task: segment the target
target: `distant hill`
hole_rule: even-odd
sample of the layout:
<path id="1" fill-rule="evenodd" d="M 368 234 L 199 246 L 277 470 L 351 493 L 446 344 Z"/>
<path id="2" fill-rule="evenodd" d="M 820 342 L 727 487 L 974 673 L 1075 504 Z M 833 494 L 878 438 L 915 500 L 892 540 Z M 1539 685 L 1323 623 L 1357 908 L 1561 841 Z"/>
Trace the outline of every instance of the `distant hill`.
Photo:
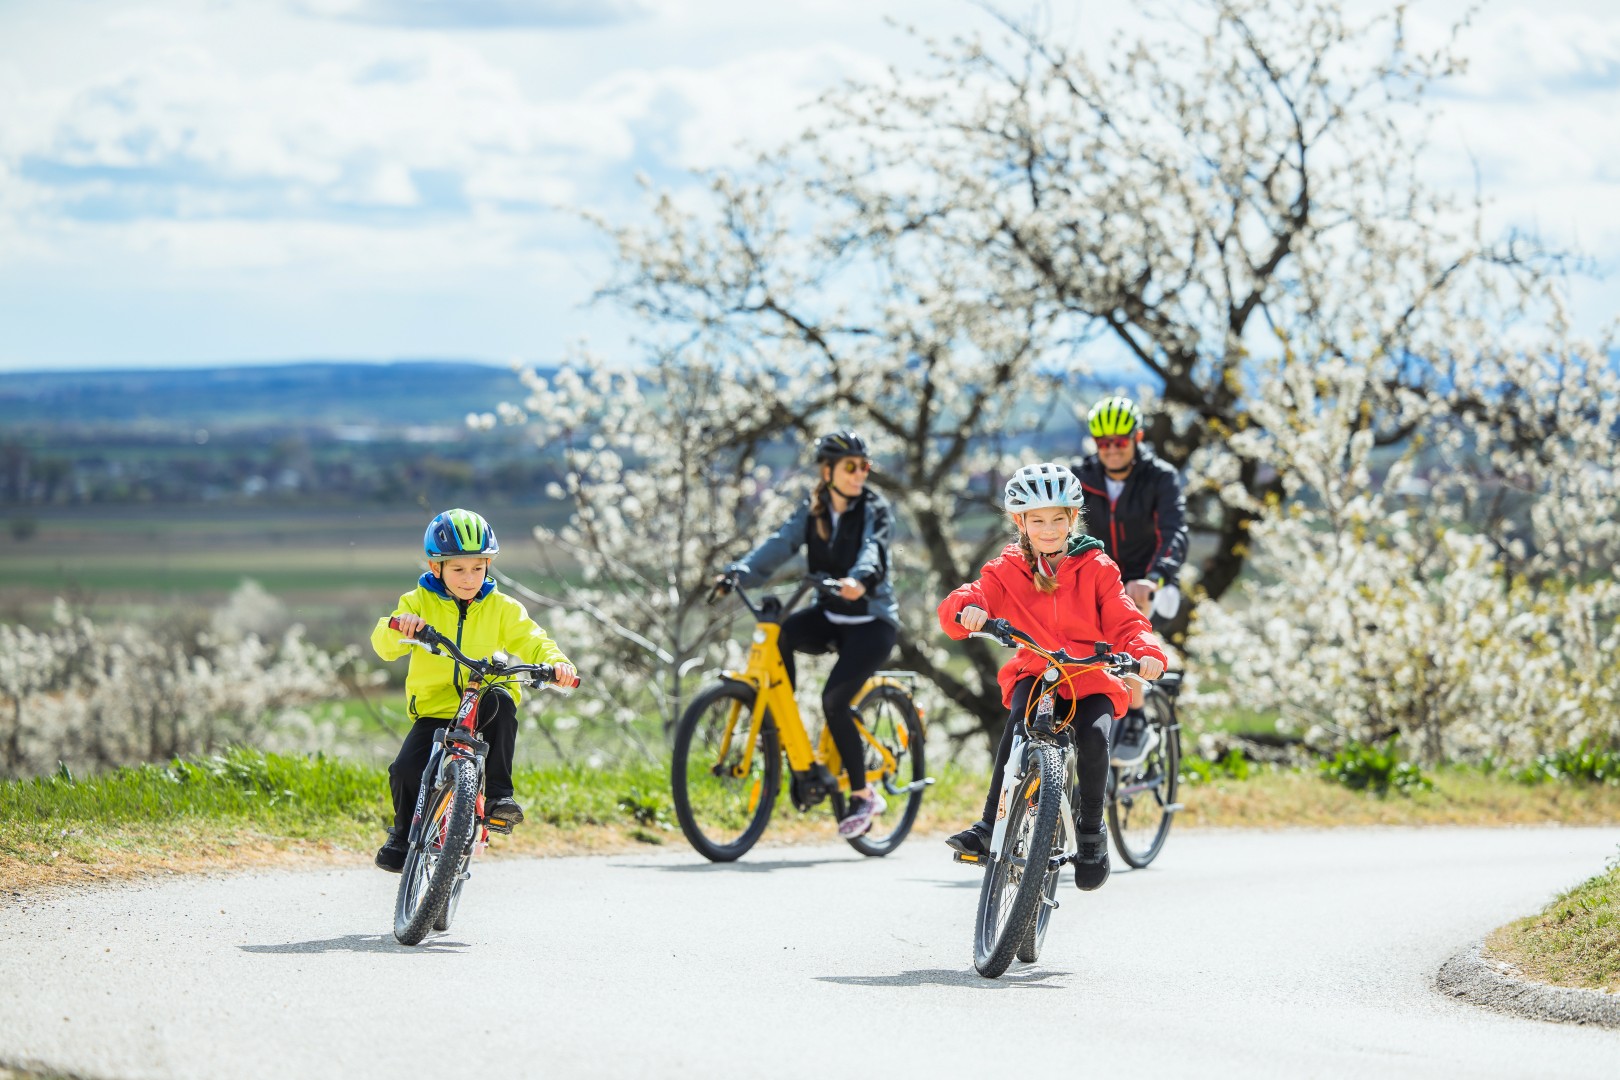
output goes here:
<path id="1" fill-rule="evenodd" d="M 394 425 L 459 425 L 467 412 L 491 410 L 497 401 L 520 401 L 525 389 L 511 369 L 463 361 L 414 361 L 387 363 L 318 362 L 185 369 L 9 373 L 0 372 L 0 428 L 18 430 L 72 427 L 197 428 L 318 427 Z"/>

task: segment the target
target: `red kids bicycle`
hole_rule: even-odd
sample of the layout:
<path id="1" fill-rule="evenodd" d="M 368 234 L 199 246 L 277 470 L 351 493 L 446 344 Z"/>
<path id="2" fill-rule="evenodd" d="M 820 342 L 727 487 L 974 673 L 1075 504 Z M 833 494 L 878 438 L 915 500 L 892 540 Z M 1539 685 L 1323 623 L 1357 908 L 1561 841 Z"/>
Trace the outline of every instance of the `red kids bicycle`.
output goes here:
<path id="1" fill-rule="evenodd" d="M 552 664 L 510 664 L 497 657 L 474 661 L 432 626 L 423 626 L 409 642 L 437 654 L 447 654 L 471 672 L 452 725 L 436 731 L 433 749 L 424 771 L 409 833 L 409 845 L 396 898 L 394 936 L 404 945 L 418 945 L 431 930 L 448 931 L 457 909 L 472 857 L 486 849 L 490 831 L 511 833 L 512 825 L 486 818 L 484 787 L 488 744 L 475 735 L 480 699 L 492 687 L 526 680 L 534 688 L 565 690 L 555 682 Z M 390 619 L 389 626 L 398 631 L 397 619 Z"/>

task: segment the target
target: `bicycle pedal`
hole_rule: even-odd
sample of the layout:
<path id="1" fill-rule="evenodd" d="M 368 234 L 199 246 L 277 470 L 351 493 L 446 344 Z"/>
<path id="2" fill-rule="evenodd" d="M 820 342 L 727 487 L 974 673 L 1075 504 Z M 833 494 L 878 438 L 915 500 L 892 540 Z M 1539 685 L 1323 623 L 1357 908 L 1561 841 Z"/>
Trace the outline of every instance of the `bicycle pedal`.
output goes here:
<path id="1" fill-rule="evenodd" d="M 982 866 L 988 861 L 984 856 L 963 852 L 953 852 L 953 861 L 961 863 L 965 863 Z"/>
<path id="2" fill-rule="evenodd" d="M 506 835 L 511 835 L 515 824 L 504 819 L 490 818 L 485 822 L 490 831 Z"/>

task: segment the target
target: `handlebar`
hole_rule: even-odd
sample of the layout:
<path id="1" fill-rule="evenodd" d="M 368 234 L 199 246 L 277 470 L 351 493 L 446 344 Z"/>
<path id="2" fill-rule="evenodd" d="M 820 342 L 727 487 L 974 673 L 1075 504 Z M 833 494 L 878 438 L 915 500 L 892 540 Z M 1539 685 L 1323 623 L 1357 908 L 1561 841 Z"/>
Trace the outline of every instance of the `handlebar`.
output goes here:
<path id="1" fill-rule="evenodd" d="M 582 683 L 577 673 L 572 686 L 564 686 L 556 681 L 555 666 L 550 664 L 507 664 L 493 657 L 483 660 L 475 660 L 468 657 L 447 637 L 430 625 L 424 625 L 416 631 L 414 637 L 405 639 L 433 652 L 447 654 L 459 663 L 486 677 L 513 678 L 522 675 L 532 675 L 531 685 L 540 688 L 551 686 L 561 689 L 576 689 Z M 389 628 L 403 633 L 398 616 L 393 616 L 388 621 Z"/>
<path id="2" fill-rule="evenodd" d="M 711 588 L 706 598 L 707 603 L 712 605 L 728 592 L 734 592 L 756 619 L 762 616 L 762 607 L 754 602 L 744 590 L 736 573 L 728 572 L 720 577 Z M 794 592 L 780 610 L 785 613 L 794 609 L 806 591 L 811 590 L 823 595 L 836 595 L 842 587 L 838 579 L 817 575 L 810 575 L 800 579 Z"/>
<path id="3" fill-rule="evenodd" d="M 1112 653 L 1108 642 L 1094 642 L 1094 654 L 1088 657 L 1075 658 L 1062 649 L 1053 651 L 1040 646 L 1030 635 L 1014 626 L 1006 619 L 988 619 L 981 630 L 970 632 L 970 636 L 990 640 L 1003 647 L 1012 648 L 1026 647 L 1050 659 L 1057 666 L 1079 666 L 1105 669 L 1114 674 L 1135 674 L 1140 668 L 1139 660 L 1124 653 Z M 954 617 L 959 626 L 962 621 L 959 611 Z"/>

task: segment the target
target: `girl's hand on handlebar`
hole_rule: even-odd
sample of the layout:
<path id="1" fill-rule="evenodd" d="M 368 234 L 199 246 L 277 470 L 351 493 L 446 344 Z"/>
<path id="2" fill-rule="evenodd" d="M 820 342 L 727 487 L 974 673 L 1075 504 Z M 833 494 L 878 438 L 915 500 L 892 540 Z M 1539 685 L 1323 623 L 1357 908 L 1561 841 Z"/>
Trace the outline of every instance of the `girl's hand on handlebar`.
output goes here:
<path id="1" fill-rule="evenodd" d="M 576 687 L 581 683 L 576 670 L 571 664 L 563 663 L 553 664 L 553 682 L 560 687 L 571 689 Z"/>
<path id="2" fill-rule="evenodd" d="M 1138 673 L 1142 678 L 1150 681 L 1155 680 L 1164 674 L 1165 665 L 1156 658 L 1149 656 L 1138 658 Z"/>
<path id="3" fill-rule="evenodd" d="M 866 594 L 866 587 L 856 579 L 845 577 L 838 580 L 838 596 L 847 601 L 856 601 Z"/>
<path id="4" fill-rule="evenodd" d="M 426 625 L 426 620 L 416 614 L 402 613 L 393 618 L 391 622 L 406 639 L 414 639 L 419 631 Z"/>
<path id="5" fill-rule="evenodd" d="M 971 633 L 981 630 L 988 620 L 988 613 L 977 606 L 969 605 L 962 610 L 957 616 L 958 623 Z"/>

